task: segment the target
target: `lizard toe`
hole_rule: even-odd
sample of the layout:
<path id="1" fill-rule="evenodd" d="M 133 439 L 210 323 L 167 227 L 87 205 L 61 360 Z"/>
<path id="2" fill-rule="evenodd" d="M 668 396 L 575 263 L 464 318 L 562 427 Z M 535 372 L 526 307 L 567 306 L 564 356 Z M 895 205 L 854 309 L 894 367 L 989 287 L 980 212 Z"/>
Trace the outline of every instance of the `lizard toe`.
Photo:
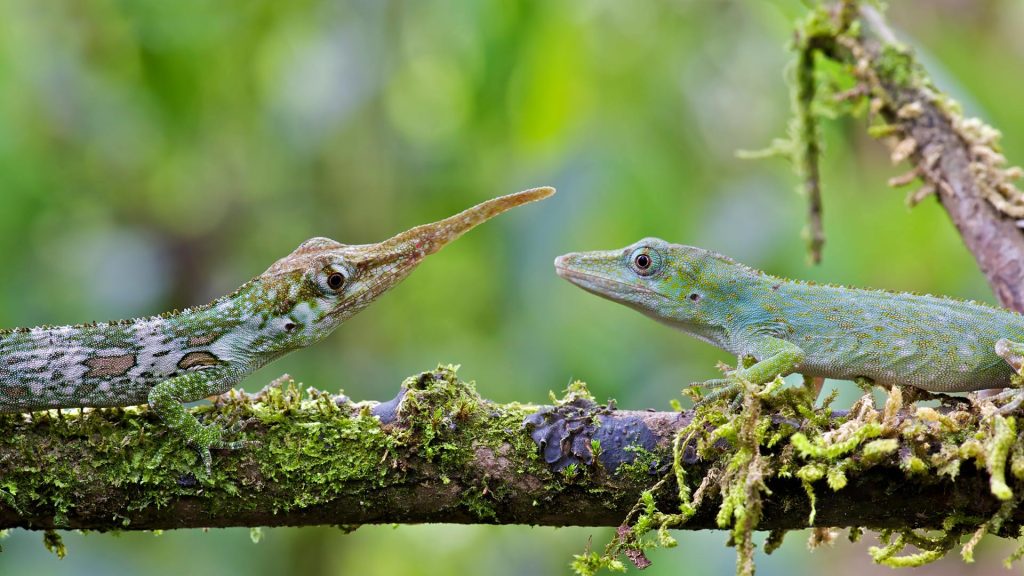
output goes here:
<path id="1" fill-rule="evenodd" d="M 1013 394 L 1008 395 L 1009 401 L 998 409 L 997 412 L 1002 415 L 1007 415 L 1017 410 L 1024 401 L 1024 390 L 1020 389 L 1007 390 Z M 998 398 L 1006 393 L 1006 391 L 993 397 L 993 399 Z"/>
<path id="2" fill-rule="evenodd" d="M 731 399 L 738 396 L 742 389 L 742 384 L 738 379 L 722 378 L 696 384 L 695 387 L 711 389 L 695 404 L 699 406 L 708 404 L 718 399 L 722 398 Z"/>

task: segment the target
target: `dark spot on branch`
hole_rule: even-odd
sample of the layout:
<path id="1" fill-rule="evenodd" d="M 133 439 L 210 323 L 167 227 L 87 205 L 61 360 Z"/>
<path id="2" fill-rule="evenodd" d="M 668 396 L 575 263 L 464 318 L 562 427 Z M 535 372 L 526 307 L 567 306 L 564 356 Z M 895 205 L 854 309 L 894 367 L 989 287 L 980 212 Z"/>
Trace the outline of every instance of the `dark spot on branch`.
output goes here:
<path id="1" fill-rule="evenodd" d="M 569 403 L 553 407 L 545 407 L 524 419 L 523 426 L 537 445 L 544 460 L 555 470 L 562 470 L 573 464 L 590 465 L 594 463 L 593 440 L 600 446 L 599 458 L 603 466 L 610 471 L 614 471 L 621 465 L 635 461 L 638 447 L 653 452 L 658 440 L 641 418 L 610 418 L 615 406 L 602 406 L 587 398 L 578 398 Z M 652 461 L 652 475 L 665 469 L 665 465 Z"/>

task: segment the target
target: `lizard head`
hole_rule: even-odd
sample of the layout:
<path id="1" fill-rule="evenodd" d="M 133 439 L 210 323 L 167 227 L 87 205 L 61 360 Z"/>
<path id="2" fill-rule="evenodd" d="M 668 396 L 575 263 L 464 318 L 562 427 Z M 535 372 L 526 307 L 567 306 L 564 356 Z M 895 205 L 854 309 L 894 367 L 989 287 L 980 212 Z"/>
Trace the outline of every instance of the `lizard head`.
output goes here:
<path id="1" fill-rule="evenodd" d="M 410 229 L 380 243 L 350 246 L 327 238 L 313 238 L 304 242 L 290 254 L 276 262 L 255 281 L 260 284 L 272 316 L 266 325 L 277 334 L 271 335 L 286 349 L 307 345 L 324 337 L 344 321 L 364 308 L 379 296 L 407 277 L 425 257 L 436 252 L 474 227 L 514 207 L 545 198 L 554 193 L 554 188 L 541 187 L 491 199 L 443 220 Z"/>
<path id="2" fill-rule="evenodd" d="M 716 300 L 721 285 L 714 278 L 731 276 L 722 267 L 742 267 L 728 257 L 700 248 L 669 243 L 657 238 L 646 238 L 622 249 L 565 254 L 556 258 L 554 264 L 558 275 L 589 292 L 635 309 L 659 321 L 680 327 L 701 322 L 706 315 L 704 310 L 710 301 Z"/>

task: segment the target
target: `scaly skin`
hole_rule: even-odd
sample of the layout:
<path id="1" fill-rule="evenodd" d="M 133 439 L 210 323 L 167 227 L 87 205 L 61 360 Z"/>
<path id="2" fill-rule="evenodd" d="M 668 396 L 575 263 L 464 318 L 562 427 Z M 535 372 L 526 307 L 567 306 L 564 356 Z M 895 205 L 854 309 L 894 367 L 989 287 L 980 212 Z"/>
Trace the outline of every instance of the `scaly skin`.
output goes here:
<path id="1" fill-rule="evenodd" d="M 627 305 L 651 317 L 755 363 L 732 371 L 727 377 L 698 384 L 719 390 L 714 395 L 738 391 L 742 379 L 761 385 L 781 375 L 797 372 L 810 376 L 844 379 L 867 378 L 881 385 L 908 384 L 930 392 L 960 392 L 1009 386 L 1015 370 L 1020 371 L 1024 354 L 1024 315 L 982 304 L 948 298 L 800 282 L 771 276 L 711 251 L 648 238 L 620 250 L 565 254 L 554 261 L 558 275 L 594 294 Z M 1021 403 L 1021 394 L 1010 394 L 1013 399 L 1002 411 L 1014 410 Z"/>
<path id="2" fill-rule="evenodd" d="M 544 187 L 492 199 L 439 222 L 416 227 L 378 244 L 345 245 L 326 238 L 312 238 L 233 293 L 202 306 L 147 318 L 72 326 L 23 328 L 0 331 L 0 412 L 23 412 L 55 408 L 126 406 L 148 403 L 164 422 L 198 449 L 208 474 L 211 462 L 210 448 L 239 448 L 243 443 L 224 441 L 219 427 L 203 425 L 181 404 L 223 393 L 253 371 L 290 352 L 319 341 L 404 278 L 425 258 L 477 225 L 513 207 L 550 196 L 555 190 Z"/>

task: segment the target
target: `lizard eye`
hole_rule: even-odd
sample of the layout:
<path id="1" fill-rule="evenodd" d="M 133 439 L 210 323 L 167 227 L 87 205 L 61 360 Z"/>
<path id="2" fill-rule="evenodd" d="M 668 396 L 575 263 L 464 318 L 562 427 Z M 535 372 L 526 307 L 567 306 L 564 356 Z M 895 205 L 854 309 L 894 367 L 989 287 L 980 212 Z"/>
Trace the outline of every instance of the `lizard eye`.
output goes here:
<path id="1" fill-rule="evenodd" d="M 634 272 L 641 276 L 649 276 L 655 274 L 660 268 L 662 264 L 662 258 L 659 252 L 651 248 L 643 247 L 634 251 L 630 257 L 630 265 Z"/>
<path id="2" fill-rule="evenodd" d="M 340 290 L 344 286 L 345 280 L 344 275 L 338 272 L 334 272 L 329 274 L 326 281 L 328 286 L 331 290 L 336 291 Z"/>
<path id="3" fill-rule="evenodd" d="M 335 294 L 339 293 L 345 288 L 348 279 L 346 274 L 332 266 L 328 266 L 316 274 L 314 282 L 322 293 L 327 294 Z"/>
<path id="4" fill-rule="evenodd" d="M 315 268 L 308 270 L 306 278 L 321 294 L 328 297 L 342 294 L 350 282 L 357 277 L 357 273 L 347 262 L 340 258 L 329 258 L 314 263 Z"/>

